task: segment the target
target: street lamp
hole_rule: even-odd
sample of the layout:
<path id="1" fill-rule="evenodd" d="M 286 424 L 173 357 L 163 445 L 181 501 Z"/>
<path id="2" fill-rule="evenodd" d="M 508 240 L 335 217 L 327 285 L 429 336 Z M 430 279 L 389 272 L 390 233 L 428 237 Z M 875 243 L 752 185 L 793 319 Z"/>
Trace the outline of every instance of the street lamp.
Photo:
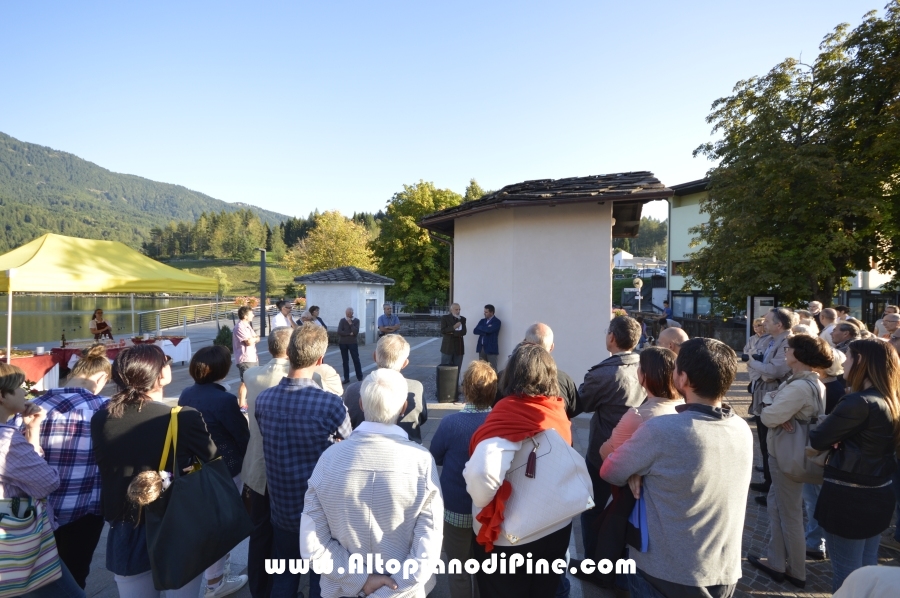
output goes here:
<path id="1" fill-rule="evenodd" d="M 262 248 L 257 248 L 260 253 L 260 266 L 261 270 L 260 281 L 260 302 L 261 308 L 260 337 L 266 337 L 266 319 L 267 309 L 266 311 L 267 300 L 266 291 L 267 293 L 266 270 L 266 249 Z"/>

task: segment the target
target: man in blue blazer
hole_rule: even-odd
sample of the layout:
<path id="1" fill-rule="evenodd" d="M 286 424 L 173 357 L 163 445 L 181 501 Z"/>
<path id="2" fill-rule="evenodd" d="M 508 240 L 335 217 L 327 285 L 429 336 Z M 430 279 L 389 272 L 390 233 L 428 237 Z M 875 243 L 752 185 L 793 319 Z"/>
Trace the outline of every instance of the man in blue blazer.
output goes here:
<path id="1" fill-rule="evenodd" d="M 493 305 L 489 304 L 484 307 L 484 318 L 480 320 L 473 332 L 479 336 L 476 349 L 481 360 L 488 362 L 496 372 L 499 349 L 498 337 L 501 326 L 501 321 L 495 317 L 495 309 Z"/>

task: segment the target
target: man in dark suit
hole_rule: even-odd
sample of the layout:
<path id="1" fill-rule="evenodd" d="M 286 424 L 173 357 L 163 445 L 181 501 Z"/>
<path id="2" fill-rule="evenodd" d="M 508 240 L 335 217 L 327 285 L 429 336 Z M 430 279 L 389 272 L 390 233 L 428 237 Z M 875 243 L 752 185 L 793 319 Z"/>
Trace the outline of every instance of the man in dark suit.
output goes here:
<path id="1" fill-rule="evenodd" d="M 462 363 L 464 351 L 464 341 L 462 337 L 466 335 L 466 318 L 460 315 L 460 305 L 454 302 L 450 307 L 450 313 L 442 317 L 440 321 L 440 329 L 442 337 L 441 351 L 441 365 L 457 365 L 456 388 L 459 388 L 459 368 Z"/>
<path id="2" fill-rule="evenodd" d="M 476 349 L 482 361 L 487 361 L 496 372 L 499 349 L 498 337 L 501 326 L 501 321 L 495 317 L 495 309 L 493 305 L 487 304 L 484 309 L 484 318 L 481 319 L 474 330 L 474 333 L 479 335 Z"/>

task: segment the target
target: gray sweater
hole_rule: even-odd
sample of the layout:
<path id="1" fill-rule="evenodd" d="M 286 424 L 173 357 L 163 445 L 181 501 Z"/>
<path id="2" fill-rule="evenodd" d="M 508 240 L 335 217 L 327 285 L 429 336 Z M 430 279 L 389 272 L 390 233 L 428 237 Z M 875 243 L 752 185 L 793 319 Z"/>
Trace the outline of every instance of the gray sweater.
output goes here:
<path id="1" fill-rule="evenodd" d="M 654 417 L 639 427 L 634 435 L 605 460 L 600 471 L 601 477 L 612 484 L 623 486 L 631 474 L 643 475 L 642 493 L 645 497 L 650 548 L 644 554 L 632 549 L 630 554 L 639 569 L 656 578 L 680 584 L 697 587 L 734 584 L 741 576 L 741 544 L 748 488 L 751 479 L 753 442 L 749 426 L 728 408 L 720 409 L 691 403 L 678 414 Z"/>

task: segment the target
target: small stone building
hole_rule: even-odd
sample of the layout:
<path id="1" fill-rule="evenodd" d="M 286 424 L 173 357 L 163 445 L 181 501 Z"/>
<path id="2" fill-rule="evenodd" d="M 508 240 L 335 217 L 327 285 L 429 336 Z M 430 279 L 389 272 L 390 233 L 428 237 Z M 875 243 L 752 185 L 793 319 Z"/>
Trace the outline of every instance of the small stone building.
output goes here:
<path id="1" fill-rule="evenodd" d="M 352 307 L 356 316 L 360 321 L 360 343 L 365 344 L 374 344 L 377 339 L 377 317 L 383 313 L 382 308 L 385 296 L 385 287 L 394 284 L 395 280 L 359 268 L 347 266 L 296 277 L 293 281 L 306 285 L 306 305 L 320 307 L 319 317 L 327 324 L 330 341 L 336 342 L 336 332 L 340 319 L 344 318 L 346 309 Z"/>
<path id="2" fill-rule="evenodd" d="M 526 328 L 537 321 L 547 323 L 554 331 L 556 347 L 553 354 L 558 366 L 579 382 L 588 368 L 609 356 L 604 343 L 612 307 L 612 238 L 637 236 L 644 202 L 670 198 L 673 193 L 649 172 L 630 172 L 564 179 L 529 181 L 509 186 L 476 200 L 426 216 L 418 224 L 451 244 L 451 296 L 467 318 L 469 331 L 465 339 L 465 366 L 475 356 L 477 337 L 471 332 L 482 316 L 484 304 L 494 304 L 501 325 L 498 367 L 503 368 L 515 345 L 523 339 Z"/>

